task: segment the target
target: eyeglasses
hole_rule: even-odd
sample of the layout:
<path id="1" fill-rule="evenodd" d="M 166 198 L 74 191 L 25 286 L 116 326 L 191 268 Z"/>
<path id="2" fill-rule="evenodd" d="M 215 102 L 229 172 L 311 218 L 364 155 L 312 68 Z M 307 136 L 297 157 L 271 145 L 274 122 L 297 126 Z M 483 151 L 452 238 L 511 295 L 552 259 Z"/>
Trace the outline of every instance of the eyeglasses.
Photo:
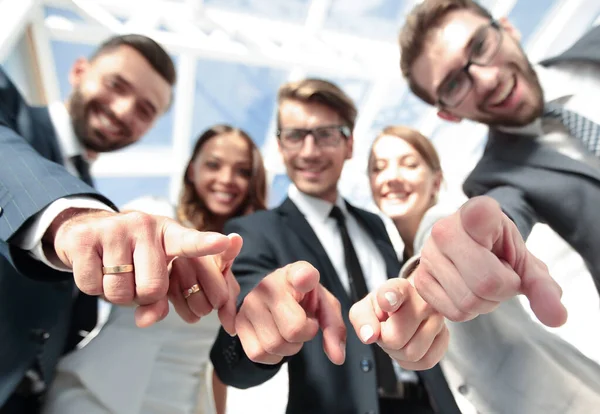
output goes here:
<path id="1" fill-rule="evenodd" d="M 497 22 L 493 20 L 488 24 L 478 29 L 470 41 L 468 61 L 464 67 L 448 75 L 437 91 L 439 105 L 448 108 L 455 107 L 461 104 L 470 91 L 473 85 L 473 79 L 469 71 L 470 65 L 485 66 L 490 64 L 497 54 L 500 48 L 502 41 L 502 33 Z"/>
<path id="2" fill-rule="evenodd" d="M 282 128 L 277 131 L 277 136 L 284 149 L 295 150 L 302 148 L 305 139 L 308 134 L 312 135 L 316 145 L 321 148 L 326 147 L 336 147 L 342 139 L 347 139 L 351 133 L 350 128 L 346 126 L 323 126 L 310 129 L 300 128 Z"/>

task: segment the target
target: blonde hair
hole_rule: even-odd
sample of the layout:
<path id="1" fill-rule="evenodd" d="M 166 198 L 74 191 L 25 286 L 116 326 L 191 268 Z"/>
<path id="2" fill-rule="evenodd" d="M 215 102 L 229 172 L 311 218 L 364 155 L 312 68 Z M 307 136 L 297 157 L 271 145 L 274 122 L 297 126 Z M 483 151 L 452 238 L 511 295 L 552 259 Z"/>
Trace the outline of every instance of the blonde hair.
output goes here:
<path id="1" fill-rule="evenodd" d="M 319 103 L 329 108 L 338 114 L 349 128 L 353 131 L 357 116 L 357 109 L 354 103 L 350 97 L 336 85 L 328 81 L 320 79 L 309 78 L 304 80 L 289 82 L 282 85 L 279 90 L 278 95 L 278 105 L 287 100 L 295 100 L 307 103 Z M 277 119 L 278 129 L 280 126 L 279 113 Z"/>

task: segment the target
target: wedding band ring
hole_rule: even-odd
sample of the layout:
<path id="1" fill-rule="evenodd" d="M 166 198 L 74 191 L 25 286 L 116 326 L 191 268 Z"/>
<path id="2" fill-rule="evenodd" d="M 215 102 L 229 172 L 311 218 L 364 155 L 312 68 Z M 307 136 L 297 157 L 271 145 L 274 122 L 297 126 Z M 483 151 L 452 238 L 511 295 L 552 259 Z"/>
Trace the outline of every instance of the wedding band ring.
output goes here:
<path id="1" fill-rule="evenodd" d="M 129 264 L 127 265 L 105 266 L 102 269 L 103 274 L 117 274 L 124 273 L 133 272 L 134 268 L 133 264 Z"/>
<path id="2" fill-rule="evenodd" d="M 189 298 L 192 294 L 197 293 L 201 291 L 199 284 L 195 284 L 189 288 L 185 290 L 184 289 L 183 295 L 185 299 Z"/>

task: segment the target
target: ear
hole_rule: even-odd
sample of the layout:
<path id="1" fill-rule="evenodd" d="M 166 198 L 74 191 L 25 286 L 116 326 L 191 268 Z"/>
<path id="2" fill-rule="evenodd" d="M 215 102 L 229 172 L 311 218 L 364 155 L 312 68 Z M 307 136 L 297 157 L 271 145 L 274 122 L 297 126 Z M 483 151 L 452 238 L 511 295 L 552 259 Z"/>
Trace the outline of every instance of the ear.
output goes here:
<path id="1" fill-rule="evenodd" d="M 347 151 L 346 158 L 344 159 L 348 160 L 352 158 L 353 153 L 353 149 L 354 139 L 352 133 L 346 140 L 346 145 Z"/>
<path id="2" fill-rule="evenodd" d="M 443 176 L 441 172 L 439 171 L 435 173 L 434 180 L 434 188 L 436 192 L 436 197 L 439 192 L 441 187 L 441 184 L 443 180 Z"/>
<path id="3" fill-rule="evenodd" d="M 190 162 L 186 171 L 186 175 L 189 181 L 193 183 L 194 183 L 194 177 L 195 177 L 193 165 L 194 165 L 195 160 L 192 160 L 192 162 Z"/>
<path id="4" fill-rule="evenodd" d="M 463 119 L 445 110 L 441 109 L 437 112 L 438 117 L 444 120 L 457 123 L 461 121 Z"/>
<path id="5" fill-rule="evenodd" d="M 84 75 L 90 67 L 90 62 L 86 59 L 80 56 L 75 62 L 71 68 L 69 75 L 69 81 L 72 86 L 76 86 L 80 84 L 82 79 Z"/>
<path id="6" fill-rule="evenodd" d="M 519 30 L 514 26 L 510 23 L 507 17 L 503 17 L 497 20 L 501 28 L 508 34 L 517 42 L 521 42 L 521 34 Z"/>

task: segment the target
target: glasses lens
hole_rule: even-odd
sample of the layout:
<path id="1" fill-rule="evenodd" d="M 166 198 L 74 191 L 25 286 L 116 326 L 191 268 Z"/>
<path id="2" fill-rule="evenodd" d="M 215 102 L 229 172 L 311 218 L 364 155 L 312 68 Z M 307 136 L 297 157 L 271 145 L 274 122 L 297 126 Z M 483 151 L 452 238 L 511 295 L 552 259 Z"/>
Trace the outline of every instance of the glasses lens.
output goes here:
<path id="1" fill-rule="evenodd" d="M 461 71 L 446 82 L 442 86 L 440 89 L 440 99 L 444 105 L 450 107 L 458 105 L 468 93 L 471 87 L 471 81 L 469 77 L 465 72 Z"/>

